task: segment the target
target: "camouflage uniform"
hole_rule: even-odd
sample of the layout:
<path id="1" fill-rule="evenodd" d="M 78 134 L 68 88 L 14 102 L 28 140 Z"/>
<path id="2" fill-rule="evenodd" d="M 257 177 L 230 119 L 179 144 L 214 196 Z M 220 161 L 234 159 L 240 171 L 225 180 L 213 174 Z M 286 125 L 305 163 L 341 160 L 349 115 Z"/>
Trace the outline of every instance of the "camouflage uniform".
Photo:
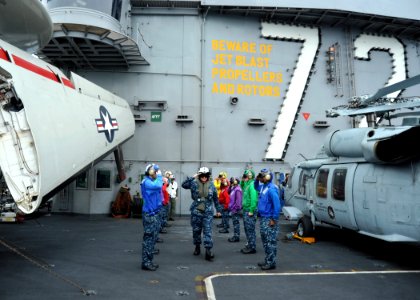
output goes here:
<path id="1" fill-rule="evenodd" d="M 220 190 L 220 191 L 218 199 L 222 209 L 221 211 L 222 223 L 223 229 L 218 232 L 225 233 L 229 233 L 228 229 L 230 228 L 229 223 L 230 214 L 229 213 L 229 201 L 230 203 L 229 187 L 227 186 L 222 186 Z"/>
<path id="2" fill-rule="evenodd" d="M 253 250 L 257 249 L 256 248 L 256 232 L 255 227 L 256 229 L 257 214 L 254 214 L 250 216 L 248 213 L 244 213 L 243 217 L 244 227 L 245 234 L 247 239 L 246 248 Z"/>
<path id="3" fill-rule="evenodd" d="M 277 238 L 279 227 L 279 217 L 281 209 L 281 205 L 279 197 L 279 191 L 278 187 L 272 183 L 273 174 L 268 174 L 267 169 L 263 169 L 261 173 L 265 173 L 264 177 L 269 176 L 270 180 L 265 182 L 264 184 L 260 184 L 258 204 L 258 213 L 260 217 L 260 230 L 261 238 L 265 254 L 265 263 L 260 267 L 264 270 L 272 269 L 276 267 L 277 243 Z M 270 222 L 272 223 L 270 227 Z"/>
<path id="4" fill-rule="evenodd" d="M 160 215 L 160 231 L 165 228 L 168 223 L 169 203 L 168 205 L 164 205 L 161 207 L 159 215 Z"/>
<path id="5" fill-rule="evenodd" d="M 229 210 L 231 214 L 234 231 L 233 237 L 229 240 L 230 242 L 239 241 L 240 239 L 240 212 L 242 209 L 242 203 L 243 193 L 241 187 L 237 184 L 239 183 L 239 179 L 235 178 L 237 179 L 232 178 L 231 180 L 230 195 Z"/>
<path id="6" fill-rule="evenodd" d="M 248 176 L 248 174 L 251 174 L 249 180 L 242 182 L 243 196 L 242 207 L 243 211 L 243 215 L 244 229 L 247 240 L 246 249 L 242 249 L 245 251 L 251 250 L 251 251 L 256 249 L 256 232 L 257 210 L 258 194 L 254 186 L 254 179 L 255 175 L 252 170 L 247 170 L 244 175 Z"/>
<path id="7" fill-rule="evenodd" d="M 199 199 L 198 184 L 197 180 L 192 177 L 188 177 L 182 184 L 183 189 L 191 189 L 191 197 L 193 201 L 190 207 L 191 215 L 191 223 L 193 234 L 193 244 L 197 246 L 197 245 L 201 245 L 202 240 L 201 238 L 201 234 L 203 231 L 203 244 L 206 249 L 210 249 L 213 247 L 212 232 L 212 224 L 214 212 L 213 207 L 213 203 L 217 211 L 222 210 L 218 202 L 217 192 L 215 187 L 213 183 L 209 181 L 209 189 L 207 198 L 203 199 Z M 204 202 L 204 211 L 200 210 L 199 204 L 202 207 Z"/>
<path id="8" fill-rule="evenodd" d="M 159 218 L 159 213 L 153 214 L 147 213 L 143 213 L 142 219 L 143 223 L 144 232 L 143 236 L 142 249 L 142 265 L 148 266 L 152 264 L 154 255 L 155 245 L 158 235 L 160 225 Z"/>
<path id="9" fill-rule="evenodd" d="M 142 218 L 144 231 L 143 235 L 142 250 L 142 267 L 147 268 L 156 269 L 153 263 L 153 254 L 160 227 L 160 218 L 159 214 L 162 204 L 162 186 L 163 184 L 162 177 L 159 173 L 155 179 L 147 175 L 141 184 L 141 191 L 144 202 L 143 203 L 143 214 Z M 147 174 L 147 170 L 154 166 L 150 164 L 146 169 L 146 176 Z M 159 168 L 156 164 L 156 170 Z"/>
<path id="10" fill-rule="evenodd" d="M 261 238 L 263 246 L 265 253 L 265 264 L 271 266 L 276 266 L 277 244 L 277 236 L 279 231 L 278 220 L 274 226 L 269 226 L 270 217 L 260 217 L 260 230 Z"/>
<path id="11" fill-rule="evenodd" d="M 233 214 L 232 215 L 232 221 L 234 230 L 233 239 L 239 241 L 240 237 L 240 215 L 239 213 L 235 213 Z"/>

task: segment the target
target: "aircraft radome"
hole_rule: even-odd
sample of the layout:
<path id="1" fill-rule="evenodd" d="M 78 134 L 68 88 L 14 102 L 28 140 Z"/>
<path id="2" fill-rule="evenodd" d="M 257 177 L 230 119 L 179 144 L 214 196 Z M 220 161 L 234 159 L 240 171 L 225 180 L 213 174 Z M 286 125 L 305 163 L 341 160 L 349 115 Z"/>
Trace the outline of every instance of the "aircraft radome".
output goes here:
<path id="1" fill-rule="evenodd" d="M 73 73 L 67 76 L 57 68 L 35 57 L 24 50 L 33 50 L 47 42 L 52 35 L 52 24 L 47 12 L 40 1 L 7 0 L 2 2 L 0 12 L 0 36 L 8 41 L 0 40 L 0 167 L 8 188 L 19 209 L 26 214 L 34 212 L 42 202 L 47 200 L 82 171 L 113 151 L 118 155 L 119 146 L 134 135 L 134 119 L 129 105 L 126 101 Z M 17 15 L 24 10 L 25 22 Z"/>
<path id="2" fill-rule="evenodd" d="M 404 108 L 412 109 L 420 106 L 420 97 L 390 99 L 383 96 L 395 91 L 401 90 L 420 82 L 420 75 L 411 78 L 381 89 L 374 96 L 355 97 L 347 107 L 338 107 L 328 111 L 326 116 L 367 116 L 369 127 L 333 131 L 327 136 L 322 148 L 315 158 L 298 163 L 293 169 L 287 184 L 285 195 L 286 205 L 283 209 L 285 216 L 292 220 L 298 220 L 298 235 L 303 236 L 312 236 L 316 223 L 324 223 L 356 231 L 363 234 L 387 241 L 400 242 L 420 242 L 420 151 L 420 126 L 378 126 L 379 121 L 414 113 L 395 113 Z"/>

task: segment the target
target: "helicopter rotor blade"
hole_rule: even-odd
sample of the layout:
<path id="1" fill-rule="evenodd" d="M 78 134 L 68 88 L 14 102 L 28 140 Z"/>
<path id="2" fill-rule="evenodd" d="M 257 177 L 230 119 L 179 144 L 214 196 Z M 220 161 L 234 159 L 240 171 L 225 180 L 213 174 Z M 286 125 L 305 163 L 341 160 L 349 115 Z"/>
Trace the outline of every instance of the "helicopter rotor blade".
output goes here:
<path id="1" fill-rule="evenodd" d="M 368 97 L 368 98 L 363 101 L 365 104 L 376 100 L 384 96 L 399 90 L 401 90 L 420 83 L 420 74 L 415 76 L 396 83 L 382 88 L 377 91 L 374 95 Z"/>
<path id="2" fill-rule="evenodd" d="M 365 115 L 373 113 L 377 113 L 397 110 L 402 109 L 412 109 L 420 107 L 420 97 L 414 97 L 412 98 L 393 102 L 367 106 L 368 107 L 356 108 L 351 108 L 344 106 L 334 108 L 326 111 L 326 116 L 329 117 L 348 116 L 352 117 L 360 115 Z"/>

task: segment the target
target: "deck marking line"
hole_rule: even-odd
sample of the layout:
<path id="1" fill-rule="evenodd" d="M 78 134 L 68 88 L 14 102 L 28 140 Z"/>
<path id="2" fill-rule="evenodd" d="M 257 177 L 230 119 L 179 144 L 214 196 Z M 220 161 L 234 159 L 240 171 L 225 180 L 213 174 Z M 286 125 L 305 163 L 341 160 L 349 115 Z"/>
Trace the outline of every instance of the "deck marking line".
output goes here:
<path id="1" fill-rule="evenodd" d="M 406 273 L 411 274 L 420 273 L 420 270 L 390 270 L 386 271 L 355 271 L 333 272 L 330 271 L 326 272 L 300 272 L 302 273 L 297 272 L 279 273 L 243 273 L 217 274 L 209 276 L 204 279 L 205 288 L 207 293 L 207 300 L 216 300 L 214 289 L 212 282 L 212 279 L 219 277 L 230 276 L 304 276 L 327 275 L 349 275 L 372 274 L 404 274 Z"/>

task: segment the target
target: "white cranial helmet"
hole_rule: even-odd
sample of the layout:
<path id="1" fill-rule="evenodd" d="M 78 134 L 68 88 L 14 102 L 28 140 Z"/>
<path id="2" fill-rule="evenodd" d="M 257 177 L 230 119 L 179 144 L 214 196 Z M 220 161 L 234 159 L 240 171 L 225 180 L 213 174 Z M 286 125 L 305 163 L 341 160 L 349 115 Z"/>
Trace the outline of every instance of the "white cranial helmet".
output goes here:
<path id="1" fill-rule="evenodd" d="M 153 164 L 148 164 L 145 169 L 145 174 L 148 175 L 149 175 L 149 171 L 153 166 Z"/>
<path id="2" fill-rule="evenodd" d="M 206 167 L 201 167 L 198 171 L 198 175 L 205 174 L 203 175 L 208 175 L 208 177 L 211 173 L 210 170 Z"/>

